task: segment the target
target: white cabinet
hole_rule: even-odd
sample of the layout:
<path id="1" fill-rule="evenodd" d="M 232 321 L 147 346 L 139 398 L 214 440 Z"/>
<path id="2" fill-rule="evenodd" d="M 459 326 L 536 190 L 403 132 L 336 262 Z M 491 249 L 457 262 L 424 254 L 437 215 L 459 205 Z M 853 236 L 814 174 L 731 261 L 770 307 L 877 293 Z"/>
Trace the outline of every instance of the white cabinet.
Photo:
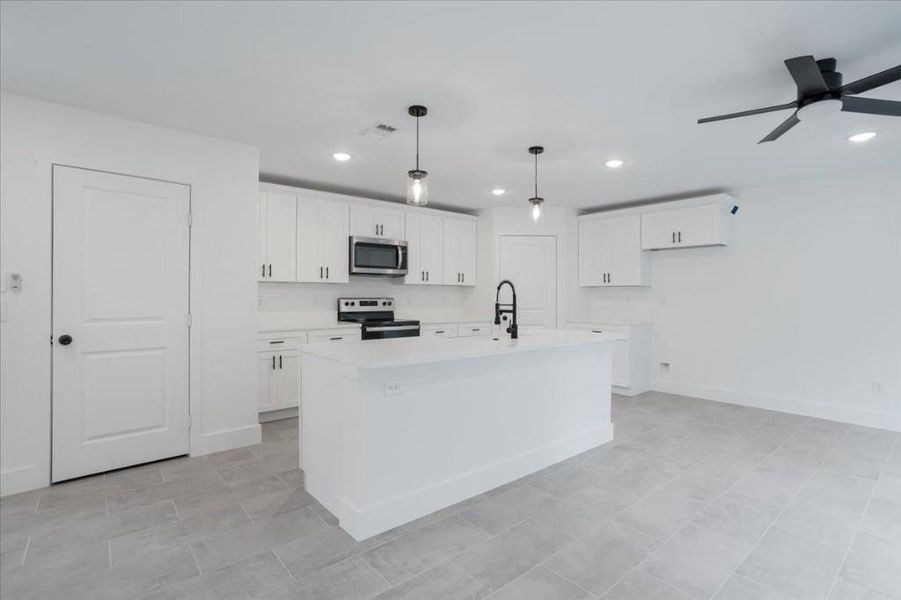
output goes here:
<path id="1" fill-rule="evenodd" d="M 283 346 L 272 346 L 279 349 L 258 351 L 257 356 L 258 386 L 258 412 L 264 412 L 300 406 L 300 390 L 299 352 L 296 344 L 288 344 Z"/>
<path id="2" fill-rule="evenodd" d="M 570 322 L 565 326 L 569 329 L 581 330 L 593 333 L 612 335 L 615 339 L 612 354 L 612 369 L 611 378 L 615 393 L 628 396 L 633 396 L 647 391 L 650 387 L 651 354 L 650 349 L 650 326 L 646 324 L 618 324 L 583 322 Z"/>
<path id="3" fill-rule="evenodd" d="M 719 245 L 728 245 L 729 207 L 723 203 L 717 203 L 644 213 L 641 217 L 642 227 L 641 239 L 643 249 L 648 250 Z"/>
<path id="4" fill-rule="evenodd" d="M 320 330 L 310 331 L 308 334 L 309 343 L 333 342 L 333 343 L 361 340 L 361 330 L 357 328 L 352 329 Z"/>
<path id="5" fill-rule="evenodd" d="M 261 281 L 294 281 L 296 276 L 296 201 L 294 196 L 280 193 L 261 191 L 258 197 L 259 254 L 257 278 Z"/>
<path id="6" fill-rule="evenodd" d="M 405 211 L 401 209 L 382 207 L 366 204 L 351 204 L 350 209 L 350 235 L 365 237 L 376 237 L 397 240 L 405 240 Z"/>
<path id="7" fill-rule="evenodd" d="M 444 285 L 465 286 L 474 286 L 476 282 L 476 265 L 477 225 L 474 220 L 447 217 L 443 219 L 443 281 Z"/>
<path id="8" fill-rule="evenodd" d="M 444 282 L 442 278 L 443 258 L 443 220 L 440 216 L 416 210 L 406 212 L 406 235 L 408 243 L 408 273 L 405 278 L 405 283 L 417 285 L 440 285 Z"/>
<path id="9" fill-rule="evenodd" d="M 458 336 L 458 325 L 455 323 L 436 323 L 434 324 L 421 325 L 420 330 L 421 337 L 432 337 L 453 338 Z"/>
<path id="10" fill-rule="evenodd" d="M 466 322 L 457 324 L 457 333 L 458 337 L 469 337 L 489 335 L 491 332 L 491 323 L 487 322 Z"/>
<path id="11" fill-rule="evenodd" d="M 639 215 L 610 217 L 593 216 L 579 217 L 579 286 L 599 286 L 608 287 L 649 285 L 649 270 L 648 257 L 642 250 L 641 219 Z"/>
<path id="12" fill-rule="evenodd" d="M 349 225 L 348 204 L 340 201 L 300 197 L 297 200 L 297 282 L 345 283 L 349 282 L 348 265 Z"/>

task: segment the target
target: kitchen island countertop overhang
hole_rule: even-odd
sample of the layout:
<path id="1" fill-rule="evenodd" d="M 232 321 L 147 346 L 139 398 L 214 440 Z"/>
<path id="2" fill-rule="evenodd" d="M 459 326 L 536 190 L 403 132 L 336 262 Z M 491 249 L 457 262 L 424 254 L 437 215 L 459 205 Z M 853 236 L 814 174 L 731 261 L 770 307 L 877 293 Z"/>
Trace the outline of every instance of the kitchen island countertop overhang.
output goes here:
<path id="1" fill-rule="evenodd" d="M 525 331 L 517 341 L 504 337 L 440 339 L 409 338 L 332 344 L 311 344 L 302 349 L 301 381 L 303 398 L 300 441 L 308 491 L 337 517 L 341 526 L 359 541 L 512 481 L 607 442 L 614 438 L 610 414 L 612 336 L 570 331 Z"/>

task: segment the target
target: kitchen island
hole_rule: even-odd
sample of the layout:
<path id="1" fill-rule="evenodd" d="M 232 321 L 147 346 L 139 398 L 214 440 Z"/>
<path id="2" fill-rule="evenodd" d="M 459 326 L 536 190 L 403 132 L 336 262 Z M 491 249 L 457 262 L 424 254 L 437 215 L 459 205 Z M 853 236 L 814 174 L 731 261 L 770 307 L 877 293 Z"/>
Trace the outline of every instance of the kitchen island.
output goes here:
<path id="1" fill-rule="evenodd" d="M 522 333 L 517 341 L 505 336 L 446 339 L 406 338 L 303 346 L 301 362 L 302 382 L 301 452 L 308 492 L 338 517 L 341 527 L 359 541 L 531 473 L 612 440 L 613 427 L 610 421 L 612 337 L 575 331 L 549 330 Z"/>

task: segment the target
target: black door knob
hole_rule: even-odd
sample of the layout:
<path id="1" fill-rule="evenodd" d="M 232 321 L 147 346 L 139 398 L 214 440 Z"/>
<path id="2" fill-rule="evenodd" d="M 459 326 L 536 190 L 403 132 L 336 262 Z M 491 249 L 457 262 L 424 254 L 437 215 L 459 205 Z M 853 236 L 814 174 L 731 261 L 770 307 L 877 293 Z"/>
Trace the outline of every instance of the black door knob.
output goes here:
<path id="1" fill-rule="evenodd" d="M 62 335 L 58 338 L 58 340 L 59 344 L 64 345 L 68 345 L 72 343 L 73 339 L 71 335 L 66 334 Z"/>

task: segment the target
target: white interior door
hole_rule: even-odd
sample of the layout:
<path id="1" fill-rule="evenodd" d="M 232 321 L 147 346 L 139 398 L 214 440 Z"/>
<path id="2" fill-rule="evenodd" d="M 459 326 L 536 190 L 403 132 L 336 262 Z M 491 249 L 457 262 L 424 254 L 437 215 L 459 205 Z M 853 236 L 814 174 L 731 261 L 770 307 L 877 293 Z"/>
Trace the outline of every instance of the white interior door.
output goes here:
<path id="1" fill-rule="evenodd" d="M 499 252 L 500 279 L 510 279 L 516 288 L 518 309 L 518 324 L 522 327 L 535 327 L 556 328 L 557 322 L 556 294 L 557 290 L 556 236 L 501 236 Z M 509 292 L 505 289 L 501 291 L 501 302 L 509 302 Z"/>
<path id="2" fill-rule="evenodd" d="M 53 482 L 188 453 L 189 328 L 189 187 L 178 184 L 74 168 L 54 166 L 53 173 L 53 215 L 52 478 Z"/>

